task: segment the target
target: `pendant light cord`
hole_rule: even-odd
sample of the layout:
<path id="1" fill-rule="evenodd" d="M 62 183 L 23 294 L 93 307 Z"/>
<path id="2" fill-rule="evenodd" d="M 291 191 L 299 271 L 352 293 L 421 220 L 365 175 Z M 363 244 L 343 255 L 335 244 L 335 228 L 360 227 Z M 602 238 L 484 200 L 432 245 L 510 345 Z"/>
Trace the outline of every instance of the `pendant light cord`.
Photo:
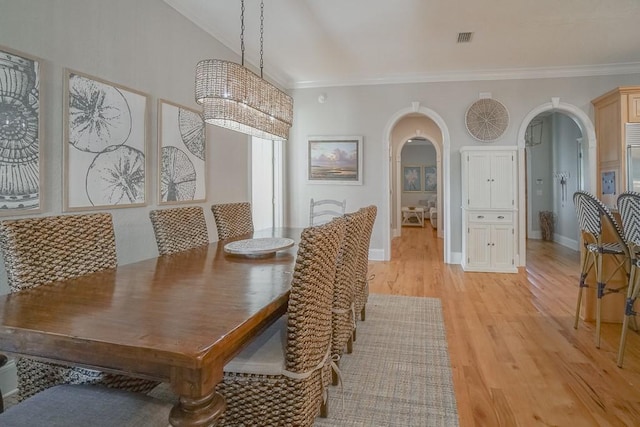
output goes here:
<path id="1" fill-rule="evenodd" d="M 261 10 L 260 21 L 261 19 L 260 26 L 260 77 L 263 78 L 263 42 L 264 20 L 264 2 L 265 1 L 261 0 Z"/>
<path id="2" fill-rule="evenodd" d="M 244 54 L 245 50 L 244 37 L 245 24 L 244 26 L 244 15 L 245 9 L 244 0 L 241 0 L 241 33 L 240 37 L 241 47 L 241 65 L 244 66 Z"/>

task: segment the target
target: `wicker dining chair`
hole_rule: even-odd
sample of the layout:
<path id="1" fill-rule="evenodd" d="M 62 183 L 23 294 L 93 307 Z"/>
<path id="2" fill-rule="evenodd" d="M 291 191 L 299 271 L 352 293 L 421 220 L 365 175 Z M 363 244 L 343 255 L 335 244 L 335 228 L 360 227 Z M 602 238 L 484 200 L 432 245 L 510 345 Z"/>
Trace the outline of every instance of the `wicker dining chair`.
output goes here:
<path id="1" fill-rule="evenodd" d="M 43 426 L 50 427 L 73 427 L 77 426 L 106 427 L 148 427 L 167 426 L 173 403 L 155 398 L 139 393 L 105 387 L 98 385 L 73 385 L 65 384 L 51 387 L 23 401 L 8 408 L 4 413 L 0 413 L 0 426 L 5 427 Z"/>
<path id="2" fill-rule="evenodd" d="M 327 388 L 331 379 L 331 313 L 338 251 L 345 233 L 345 221 L 341 218 L 321 226 L 305 228 L 302 232 L 293 275 L 287 313 L 269 327 L 226 365 L 223 381 L 216 389 L 225 397 L 227 405 L 222 424 L 226 426 L 250 425 L 273 426 L 312 426 L 317 415 L 327 416 L 326 398 Z"/>
<path id="3" fill-rule="evenodd" d="M 365 222 L 367 218 L 367 212 L 362 210 L 344 215 L 346 230 L 338 255 L 332 313 L 332 337 L 331 354 L 337 365 L 345 349 L 351 354 L 353 344 L 352 340 L 356 319 L 355 299 L 356 283 L 356 271 L 360 241 L 363 236 Z M 336 370 L 332 374 L 333 385 L 337 385 L 339 381 Z"/>
<path id="4" fill-rule="evenodd" d="M 191 206 L 189 207 L 183 207 L 150 211 L 149 215 L 151 220 L 156 240 L 159 253 L 161 255 L 169 254 L 182 251 L 209 244 L 209 237 L 205 218 L 203 208 L 199 206 Z"/>
<path id="5" fill-rule="evenodd" d="M 360 319 L 365 322 L 366 314 L 366 304 L 368 300 L 369 290 L 368 282 L 374 278 L 368 276 L 368 256 L 371 236 L 377 213 L 377 208 L 374 204 L 361 209 L 366 213 L 366 220 L 364 226 L 363 237 L 360 241 L 358 252 L 358 260 L 356 274 L 356 313 L 360 313 Z M 354 331 L 354 342 L 355 340 L 355 329 Z"/>
<path id="6" fill-rule="evenodd" d="M 54 216 L 0 221 L 0 252 L 4 260 L 10 293 L 16 293 L 47 283 L 76 277 L 106 269 L 115 268 L 117 264 L 115 238 L 111 214 L 98 213 L 94 214 Z M 25 358 L 17 358 L 16 363 L 18 378 L 18 399 L 22 400 L 40 391 L 58 384 L 71 384 L 100 383 L 110 387 L 146 392 L 157 386 L 157 382 L 102 372 L 90 369 L 40 362 Z"/>
<path id="7" fill-rule="evenodd" d="M 219 241 L 235 237 L 243 234 L 252 233 L 254 230 L 251 205 L 249 202 L 237 202 L 239 203 L 216 204 L 212 205 L 211 208 L 215 219 Z"/>
<path id="8" fill-rule="evenodd" d="M 635 304 L 640 292 L 640 274 L 637 273 L 640 266 L 640 193 L 631 191 L 628 191 L 621 194 L 617 200 L 617 205 L 620 215 L 623 234 L 631 255 L 631 262 L 625 309 L 618 354 L 617 365 L 622 368 L 626 343 L 626 338 L 630 321 L 633 323 L 633 327 L 637 330 Z"/>
<path id="9" fill-rule="evenodd" d="M 622 267 L 628 275 L 630 268 L 630 260 L 629 251 L 618 224 L 608 208 L 598 199 L 590 193 L 583 191 L 576 191 L 573 197 L 579 227 L 581 231 L 584 247 L 581 259 L 581 271 L 578 297 L 575 315 L 574 328 L 578 328 L 583 292 L 584 288 L 588 287 L 587 277 L 591 269 L 595 269 L 595 274 L 597 290 L 596 311 L 596 347 L 600 348 L 601 312 L 602 298 L 607 294 L 619 292 L 621 288 L 615 288 L 607 287 L 607 283 Z M 612 231 L 615 242 L 607 242 L 603 241 L 603 226 L 605 222 Z M 608 270 L 606 278 L 603 266 L 604 256 L 615 258 L 615 268 Z"/>
<path id="10" fill-rule="evenodd" d="M 315 200 L 311 197 L 310 202 L 310 209 L 309 226 L 319 225 L 327 222 L 336 217 L 344 215 L 346 210 L 346 200 L 339 201 L 331 199 Z"/>

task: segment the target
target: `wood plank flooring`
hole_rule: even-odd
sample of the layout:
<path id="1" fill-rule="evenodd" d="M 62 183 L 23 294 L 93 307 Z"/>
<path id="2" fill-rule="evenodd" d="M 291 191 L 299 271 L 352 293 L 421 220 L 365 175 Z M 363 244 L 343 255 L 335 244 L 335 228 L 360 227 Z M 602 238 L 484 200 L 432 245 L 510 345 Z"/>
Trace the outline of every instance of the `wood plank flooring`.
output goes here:
<path id="1" fill-rule="evenodd" d="M 461 426 L 640 426 L 640 334 L 629 331 L 624 369 L 617 368 L 616 360 L 621 324 L 603 324 L 601 349 L 594 346 L 594 324 L 581 321 L 578 330 L 573 328 L 573 315 L 577 298 L 579 267 L 578 253 L 553 243 L 532 240 L 527 243 L 527 267 L 514 274 L 464 273 L 460 266 L 443 264 L 443 242 L 427 224 L 424 228 L 404 227 L 401 237 L 393 240 L 391 262 L 371 262 L 369 271 L 376 275 L 370 286 L 371 293 L 435 297 L 442 300 L 457 403 Z"/>

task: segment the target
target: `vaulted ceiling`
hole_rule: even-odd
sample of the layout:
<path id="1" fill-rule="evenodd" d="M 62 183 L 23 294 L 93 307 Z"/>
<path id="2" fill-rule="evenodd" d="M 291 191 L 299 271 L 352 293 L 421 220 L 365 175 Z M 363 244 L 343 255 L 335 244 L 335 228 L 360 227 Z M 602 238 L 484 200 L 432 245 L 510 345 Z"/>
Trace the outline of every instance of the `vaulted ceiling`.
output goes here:
<path id="1" fill-rule="evenodd" d="M 636 0 L 264 0 L 264 74 L 287 88 L 411 82 L 471 80 L 616 74 L 640 72 L 640 1 Z M 234 51 L 240 54 L 240 0 L 164 0 L 171 6 Z M 253 66 L 259 65 L 260 0 L 245 0 L 245 61 Z M 471 32 L 470 42 L 458 43 L 458 35 L 463 32 Z"/>

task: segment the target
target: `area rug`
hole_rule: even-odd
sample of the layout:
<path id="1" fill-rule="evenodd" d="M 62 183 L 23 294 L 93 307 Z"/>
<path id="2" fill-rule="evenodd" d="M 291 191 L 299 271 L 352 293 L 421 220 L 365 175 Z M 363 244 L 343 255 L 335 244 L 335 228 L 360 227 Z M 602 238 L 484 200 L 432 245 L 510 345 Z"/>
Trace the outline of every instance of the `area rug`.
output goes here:
<path id="1" fill-rule="evenodd" d="M 340 364 L 343 386 L 332 386 L 329 391 L 329 418 L 316 418 L 315 426 L 403 426 L 458 426 L 458 418 L 440 299 L 370 294 L 366 310 L 366 322 L 358 322 L 357 335 L 353 353 L 343 355 Z"/>
<path id="2" fill-rule="evenodd" d="M 353 353 L 343 355 L 340 364 L 343 386 L 329 386 L 329 418 L 316 418 L 315 427 L 457 427 L 459 423 L 440 299 L 370 294 L 366 310 L 366 321 L 358 322 L 357 335 Z M 175 399 L 167 385 L 163 384 L 149 394 L 164 399 Z"/>

